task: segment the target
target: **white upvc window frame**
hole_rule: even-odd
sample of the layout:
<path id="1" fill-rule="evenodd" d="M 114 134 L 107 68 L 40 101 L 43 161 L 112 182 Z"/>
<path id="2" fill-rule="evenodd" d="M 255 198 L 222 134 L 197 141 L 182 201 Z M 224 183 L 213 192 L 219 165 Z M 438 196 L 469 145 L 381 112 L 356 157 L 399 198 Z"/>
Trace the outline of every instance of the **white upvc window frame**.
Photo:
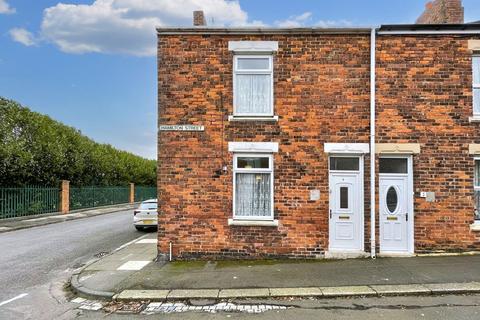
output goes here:
<path id="1" fill-rule="evenodd" d="M 473 119 L 478 120 L 476 119 L 480 119 L 480 100 L 478 101 L 475 100 L 475 92 L 476 90 L 480 90 L 480 83 L 475 83 L 474 77 L 475 69 L 475 60 L 478 60 L 479 68 L 480 66 L 480 53 L 476 53 L 472 55 L 472 109 Z M 476 80 L 480 82 L 480 79 Z M 477 107 L 476 109 L 476 105 L 478 105 Z M 474 110 L 478 110 L 477 112 Z"/>
<path id="2" fill-rule="evenodd" d="M 274 176 L 273 157 L 272 153 L 256 153 L 235 153 L 233 159 L 233 197 L 232 201 L 233 205 L 233 220 L 246 221 L 274 221 Z M 270 216 L 236 216 L 236 177 L 237 173 L 270 173 Z M 254 168 L 250 169 L 237 167 L 237 159 L 244 157 L 269 157 L 269 168 Z"/>
<path id="3" fill-rule="evenodd" d="M 477 172 L 477 162 L 480 162 L 480 157 L 475 157 L 474 160 L 474 182 L 473 184 L 474 188 L 474 192 L 480 191 L 480 185 L 477 186 L 477 175 L 480 175 L 480 172 Z M 474 223 L 480 225 L 480 219 L 478 219 L 474 211 Z M 480 208 L 477 208 L 477 202 L 475 198 L 476 197 L 474 193 L 474 201 L 475 211 L 480 210 Z"/>
<path id="4" fill-rule="evenodd" d="M 274 89 L 273 66 L 273 54 L 234 54 L 233 69 L 233 117 L 274 117 Z M 237 93 L 237 80 L 236 78 L 237 74 L 254 75 L 270 75 L 270 103 L 269 101 L 270 108 L 269 112 L 265 113 L 237 113 L 237 101 L 236 97 Z M 269 62 L 269 69 L 244 69 L 238 70 L 238 59 L 253 59 L 256 58 L 268 58 Z"/>

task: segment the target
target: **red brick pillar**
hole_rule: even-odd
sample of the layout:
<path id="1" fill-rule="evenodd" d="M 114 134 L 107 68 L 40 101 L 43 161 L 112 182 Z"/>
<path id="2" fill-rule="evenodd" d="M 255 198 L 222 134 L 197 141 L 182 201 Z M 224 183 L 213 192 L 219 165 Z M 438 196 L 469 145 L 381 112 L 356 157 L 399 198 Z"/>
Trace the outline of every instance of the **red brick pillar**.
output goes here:
<path id="1" fill-rule="evenodd" d="M 129 201 L 130 203 L 134 203 L 135 201 L 134 192 L 135 190 L 134 183 L 130 183 L 130 194 Z"/>
<path id="2" fill-rule="evenodd" d="M 61 187 L 61 206 L 60 204 L 61 213 L 65 214 L 69 213 L 69 181 L 67 180 L 62 180 Z"/>

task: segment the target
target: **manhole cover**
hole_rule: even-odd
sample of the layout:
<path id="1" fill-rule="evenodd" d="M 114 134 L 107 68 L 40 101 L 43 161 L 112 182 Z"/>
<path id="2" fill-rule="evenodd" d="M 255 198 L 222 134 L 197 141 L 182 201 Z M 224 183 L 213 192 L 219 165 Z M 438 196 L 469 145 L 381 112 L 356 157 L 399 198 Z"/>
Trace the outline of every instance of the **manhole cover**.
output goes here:
<path id="1" fill-rule="evenodd" d="M 100 252 L 94 255 L 94 256 L 98 258 L 101 258 L 109 254 L 109 252 Z"/>

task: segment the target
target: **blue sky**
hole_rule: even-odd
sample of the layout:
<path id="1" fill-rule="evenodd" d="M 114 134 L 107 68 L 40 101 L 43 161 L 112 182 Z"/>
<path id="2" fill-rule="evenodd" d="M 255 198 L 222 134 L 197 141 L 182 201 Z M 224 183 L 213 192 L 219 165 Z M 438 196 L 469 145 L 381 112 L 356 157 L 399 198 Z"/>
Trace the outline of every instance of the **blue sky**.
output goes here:
<path id="1" fill-rule="evenodd" d="M 46 114 L 68 125 L 74 126 L 93 139 L 152 159 L 156 158 L 156 70 L 154 26 L 188 26 L 191 22 L 191 11 L 203 8 L 210 24 L 231 26 L 250 25 L 289 26 L 370 26 L 394 23 L 413 23 L 423 10 L 426 0 L 299 0 L 291 1 L 269 0 L 241 0 L 237 2 L 221 0 L 63 0 L 63 4 L 53 0 L 0 0 L 0 95 L 18 101 L 36 111 Z M 463 0 L 466 21 L 480 20 L 480 0 Z"/>

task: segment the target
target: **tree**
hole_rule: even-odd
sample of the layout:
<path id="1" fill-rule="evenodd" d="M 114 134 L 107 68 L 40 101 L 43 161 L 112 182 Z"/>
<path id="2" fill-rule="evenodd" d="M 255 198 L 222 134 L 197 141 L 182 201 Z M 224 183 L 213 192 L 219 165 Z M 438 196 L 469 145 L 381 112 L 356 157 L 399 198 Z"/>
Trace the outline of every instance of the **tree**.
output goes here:
<path id="1" fill-rule="evenodd" d="M 156 185 L 156 161 L 143 158 L 128 152 L 119 150 L 107 144 L 99 144 L 85 136 L 78 130 L 63 124 L 37 112 L 33 112 L 14 101 L 6 99 L 0 97 L 0 186 L 47 185 L 54 186 L 59 184 L 60 180 L 70 180 L 72 185 L 78 186 L 93 185 L 125 185 L 130 182 L 140 185 Z"/>

